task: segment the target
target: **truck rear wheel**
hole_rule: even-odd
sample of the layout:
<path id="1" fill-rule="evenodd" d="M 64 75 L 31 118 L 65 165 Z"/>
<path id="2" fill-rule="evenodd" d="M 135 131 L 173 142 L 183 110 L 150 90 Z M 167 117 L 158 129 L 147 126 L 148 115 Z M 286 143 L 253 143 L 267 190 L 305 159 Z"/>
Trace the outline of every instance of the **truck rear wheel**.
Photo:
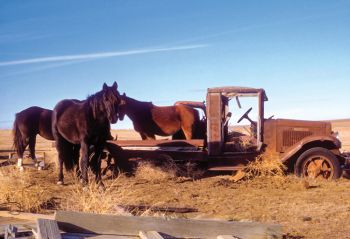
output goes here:
<path id="1" fill-rule="evenodd" d="M 306 151 L 300 155 L 295 164 L 294 170 L 296 175 L 300 177 L 322 178 L 327 179 L 338 179 L 341 175 L 341 171 L 340 163 L 336 156 L 330 151 L 324 148 L 316 147 L 317 148 L 312 148 Z"/>

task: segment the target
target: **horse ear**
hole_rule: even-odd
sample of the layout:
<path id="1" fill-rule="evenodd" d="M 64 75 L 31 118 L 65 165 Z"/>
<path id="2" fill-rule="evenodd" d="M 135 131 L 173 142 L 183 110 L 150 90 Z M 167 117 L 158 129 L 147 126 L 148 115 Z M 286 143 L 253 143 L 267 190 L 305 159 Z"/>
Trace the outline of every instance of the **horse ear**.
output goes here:
<path id="1" fill-rule="evenodd" d="M 103 89 L 105 92 L 108 88 L 108 87 L 106 83 L 104 83 L 103 85 Z"/>
<path id="2" fill-rule="evenodd" d="M 115 81 L 112 86 L 113 87 L 116 89 L 118 88 L 118 85 L 116 81 Z"/>
<path id="3" fill-rule="evenodd" d="M 126 93 L 124 91 L 123 96 L 124 97 L 126 97 Z"/>

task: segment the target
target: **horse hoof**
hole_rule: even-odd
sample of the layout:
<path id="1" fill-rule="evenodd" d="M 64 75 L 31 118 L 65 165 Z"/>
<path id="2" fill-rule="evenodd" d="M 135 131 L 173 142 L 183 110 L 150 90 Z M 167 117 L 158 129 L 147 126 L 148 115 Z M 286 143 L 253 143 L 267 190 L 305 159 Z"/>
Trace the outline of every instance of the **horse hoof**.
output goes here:
<path id="1" fill-rule="evenodd" d="M 58 180 L 57 185 L 63 185 L 64 184 L 63 181 L 59 181 Z"/>
<path id="2" fill-rule="evenodd" d="M 98 186 L 98 190 L 101 192 L 104 192 L 106 189 L 104 185 L 105 184 L 100 183 Z"/>
<path id="3" fill-rule="evenodd" d="M 41 171 L 43 168 L 40 166 L 37 167 L 38 171 Z"/>
<path id="4" fill-rule="evenodd" d="M 87 180 L 85 180 L 81 178 L 80 179 L 80 183 L 84 186 L 86 186 L 88 184 Z"/>
<path id="5" fill-rule="evenodd" d="M 23 166 L 19 166 L 19 170 L 22 171 L 24 171 L 24 167 Z"/>

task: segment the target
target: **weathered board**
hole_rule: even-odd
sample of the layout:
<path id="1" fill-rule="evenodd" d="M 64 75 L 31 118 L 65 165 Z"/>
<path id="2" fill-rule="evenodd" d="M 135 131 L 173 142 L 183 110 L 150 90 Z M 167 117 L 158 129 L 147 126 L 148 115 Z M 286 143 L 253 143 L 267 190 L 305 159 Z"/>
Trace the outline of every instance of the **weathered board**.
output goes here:
<path id="1" fill-rule="evenodd" d="M 157 232 L 155 231 L 143 232 L 145 231 L 140 231 L 139 234 L 140 239 L 164 239 L 164 237 Z"/>
<path id="2" fill-rule="evenodd" d="M 255 223 L 251 222 L 233 222 L 214 220 L 199 220 L 177 219 L 168 219 L 152 217 L 139 217 L 127 216 L 105 215 L 93 214 L 74 212 L 67 212 L 59 211 L 54 215 L 60 230 L 71 233 L 88 233 L 114 235 L 136 236 L 141 231 L 155 231 L 179 238 L 217 238 L 218 235 L 231 235 L 240 238 L 250 239 L 267 238 L 282 238 L 282 229 L 280 225 Z"/>
<path id="3" fill-rule="evenodd" d="M 60 239 L 62 238 L 60 232 L 58 228 L 57 222 L 55 220 L 45 219 L 37 219 L 37 233 L 38 239 Z"/>

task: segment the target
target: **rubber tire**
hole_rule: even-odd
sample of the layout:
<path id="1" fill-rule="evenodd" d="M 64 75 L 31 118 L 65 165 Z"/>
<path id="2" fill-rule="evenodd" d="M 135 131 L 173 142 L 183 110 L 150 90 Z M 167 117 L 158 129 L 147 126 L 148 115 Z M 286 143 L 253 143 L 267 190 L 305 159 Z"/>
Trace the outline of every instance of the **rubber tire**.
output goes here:
<path id="1" fill-rule="evenodd" d="M 327 149 L 320 147 L 317 147 L 307 150 L 300 155 L 295 164 L 294 171 L 295 174 L 299 177 L 303 177 L 303 165 L 305 161 L 306 160 L 310 157 L 319 155 L 324 157 L 328 159 L 331 164 L 333 165 L 334 171 L 333 177 L 328 179 L 337 179 L 341 177 L 342 173 L 340 163 L 338 159 L 332 152 Z"/>

